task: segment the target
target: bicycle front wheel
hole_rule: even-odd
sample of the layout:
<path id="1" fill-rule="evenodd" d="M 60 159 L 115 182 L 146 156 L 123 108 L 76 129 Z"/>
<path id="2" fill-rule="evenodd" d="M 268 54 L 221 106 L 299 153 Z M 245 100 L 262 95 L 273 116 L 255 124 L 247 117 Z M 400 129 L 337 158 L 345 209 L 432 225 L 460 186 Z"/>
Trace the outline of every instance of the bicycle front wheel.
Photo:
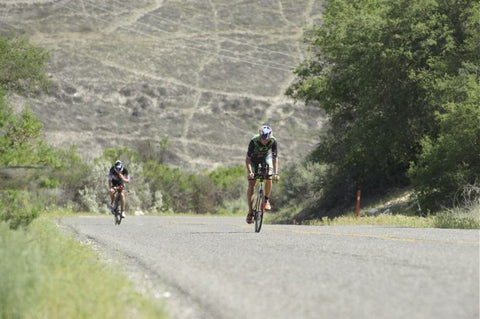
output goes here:
<path id="1" fill-rule="evenodd" d="M 260 188 L 257 197 L 255 200 L 254 219 L 255 228 L 255 232 L 260 232 L 262 226 L 264 211 L 264 206 L 265 202 L 263 194 L 263 190 L 261 186 Z"/>
<path id="2" fill-rule="evenodd" d="M 116 194 L 114 204 L 114 215 L 115 223 L 116 225 L 120 225 L 122 218 L 121 216 L 122 212 L 122 208 L 120 196 L 119 194 Z"/>
<path id="3" fill-rule="evenodd" d="M 261 210 L 255 211 L 255 232 L 260 232 L 262 226 L 263 218 L 263 209 L 259 209 Z"/>

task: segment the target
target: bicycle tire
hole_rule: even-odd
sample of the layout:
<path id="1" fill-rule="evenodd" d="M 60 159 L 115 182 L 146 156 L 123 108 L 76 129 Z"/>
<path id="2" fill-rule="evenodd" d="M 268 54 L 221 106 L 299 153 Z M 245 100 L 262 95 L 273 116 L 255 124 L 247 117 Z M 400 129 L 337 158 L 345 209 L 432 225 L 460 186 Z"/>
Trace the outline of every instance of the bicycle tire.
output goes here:
<path id="1" fill-rule="evenodd" d="M 261 210 L 255 211 L 255 232 L 260 232 L 262 226 L 263 218 L 263 209 L 259 209 Z"/>
<path id="2" fill-rule="evenodd" d="M 262 185 L 263 181 L 261 181 L 259 187 L 255 202 L 254 216 L 255 232 L 260 232 L 262 225 L 263 221 L 264 207 L 264 202 L 263 189 Z"/>
<path id="3" fill-rule="evenodd" d="M 118 192 L 115 194 L 114 207 L 114 214 L 115 224 L 120 226 L 122 218 L 121 215 L 122 212 L 120 195 Z"/>

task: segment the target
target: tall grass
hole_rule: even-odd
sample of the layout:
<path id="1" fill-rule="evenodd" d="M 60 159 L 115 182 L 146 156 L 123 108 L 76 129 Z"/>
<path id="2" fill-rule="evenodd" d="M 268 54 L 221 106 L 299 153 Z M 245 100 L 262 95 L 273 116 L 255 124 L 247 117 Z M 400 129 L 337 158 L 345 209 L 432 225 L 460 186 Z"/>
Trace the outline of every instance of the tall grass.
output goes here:
<path id="1" fill-rule="evenodd" d="M 337 217 L 333 219 L 326 218 L 306 221 L 304 224 L 315 225 L 373 225 L 388 226 L 411 227 L 434 228 L 467 229 L 480 229 L 480 218 L 479 213 L 469 212 L 454 213 L 449 211 L 440 213 L 426 217 L 410 216 L 399 214 L 382 214 L 375 216 L 362 216 L 358 218 L 353 214 Z"/>
<path id="2" fill-rule="evenodd" d="M 76 241 L 61 234 L 48 219 L 40 218 L 32 222 L 29 227 L 12 230 L 7 223 L 0 221 L 0 318 L 166 318 L 165 312 L 158 304 L 135 291 L 132 284 L 115 269 L 107 267 L 99 262 L 96 255 L 87 247 L 81 245 Z"/>
<path id="3" fill-rule="evenodd" d="M 480 229 L 480 205 L 477 206 L 468 211 L 455 209 L 439 213 L 435 216 L 434 227 L 439 228 L 451 228 L 474 229 Z"/>
<path id="4" fill-rule="evenodd" d="M 435 228 L 468 229 L 480 229 L 480 203 L 470 205 L 467 207 L 459 207 L 434 214 L 428 214 L 420 216 L 411 210 L 415 203 L 408 202 L 404 202 L 405 198 L 404 194 L 400 194 L 395 198 L 389 198 L 387 209 L 375 209 L 375 214 L 370 213 L 373 211 L 372 207 L 381 206 L 378 202 L 373 206 L 360 210 L 358 219 L 352 212 L 333 218 L 295 219 L 296 216 L 300 214 L 304 207 L 300 206 L 299 207 L 289 206 L 282 209 L 278 212 L 267 216 L 267 222 L 272 223 L 288 223 L 310 225 L 374 225 L 389 226 L 412 227 Z"/>

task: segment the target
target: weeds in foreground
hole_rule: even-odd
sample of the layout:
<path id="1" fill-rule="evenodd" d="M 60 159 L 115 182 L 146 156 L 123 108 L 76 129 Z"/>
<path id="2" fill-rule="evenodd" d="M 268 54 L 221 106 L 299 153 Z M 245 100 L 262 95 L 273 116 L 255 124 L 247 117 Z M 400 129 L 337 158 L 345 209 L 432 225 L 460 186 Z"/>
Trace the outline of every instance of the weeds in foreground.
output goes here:
<path id="1" fill-rule="evenodd" d="M 32 222 L 28 228 L 10 229 L 8 223 L 0 222 L 0 280 L 0 318 L 166 318 L 165 314 L 158 304 L 135 292 L 131 284 L 119 272 L 100 263 L 89 248 L 62 234 L 48 220 L 40 218 Z"/>

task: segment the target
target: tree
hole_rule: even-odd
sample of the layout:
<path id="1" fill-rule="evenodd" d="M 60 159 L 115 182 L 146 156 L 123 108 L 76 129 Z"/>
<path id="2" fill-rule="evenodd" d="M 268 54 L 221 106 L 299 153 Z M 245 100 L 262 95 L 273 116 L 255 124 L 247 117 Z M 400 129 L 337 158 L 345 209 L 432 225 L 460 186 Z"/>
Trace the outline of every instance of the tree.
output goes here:
<path id="1" fill-rule="evenodd" d="M 328 130 L 321 138 L 319 146 L 312 154 L 313 161 L 329 164 L 330 169 L 325 184 L 324 207 L 328 209 L 354 197 L 356 186 L 366 191 L 376 191 L 409 184 L 409 180 L 406 174 L 411 164 L 416 162 L 421 151 L 425 135 L 436 137 L 441 129 L 436 112 L 443 112 L 445 101 L 433 91 L 437 80 L 445 74 L 455 77 L 466 60 L 478 57 L 473 50 L 478 49 L 478 43 L 471 38 L 476 35 L 473 23 L 468 23 L 475 13 L 474 6 L 475 1 L 407 0 L 331 0 L 326 7 L 323 24 L 307 31 L 305 39 L 310 46 L 312 55 L 296 69 L 297 81 L 287 90 L 287 94 L 295 98 L 318 104 L 328 115 Z"/>
<path id="2" fill-rule="evenodd" d="M 466 72 L 458 76 L 439 81 L 441 87 L 450 91 L 454 90 L 458 93 L 450 96 L 450 101 L 445 104 L 441 112 L 436 112 L 436 118 L 439 125 L 439 134 L 433 137 L 427 135 L 421 140 L 422 149 L 417 162 L 412 164 L 409 170 L 409 175 L 419 196 L 421 206 L 430 209 L 436 209 L 444 207 L 460 206 L 465 203 L 462 194 L 467 187 L 480 186 L 480 83 L 477 75 Z M 461 92 L 465 97 L 460 98 L 460 102 L 456 102 L 454 97 Z M 445 91 L 438 89 L 438 93 Z"/>
<path id="3" fill-rule="evenodd" d="M 45 70 L 47 61 L 49 54 L 43 49 L 30 44 L 26 39 L 17 37 L 10 38 L 6 37 L 0 37 L 0 87 L 8 91 L 12 90 L 21 93 L 25 93 L 30 92 L 38 88 L 45 90 L 48 85 L 47 76 Z"/>
<path id="4" fill-rule="evenodd" d="M 47 145 L 40 136 L 43 125 L 27 106 L 20 115 L 14 114 L 6 98 L 6 92 L 15 91 L 21 93 L 29 93 L 38 88 L 47 89 L 47 77 L 45 72 L 46 60 L 49 56 L 43 49 L 33 46 L 26 39 L 0 37 L 0 165 L 58 165 L 53 149 Z"/>
<path id="5" fill-rule="evenodd" d="M 437 210 L 443 207 L 464 206 L 468 209 L 471 204 L 467 201 L 480 201 L 480 192 L 466 195 L 465 191 L 469 189 L 477 189 L 480 182 L 480 29 L 480 2 L 463 1 L 470 6 L 463 7 L 460 11 L 453 10 L 448 15 L 454 27 L 453 33 L 458 41 L 456 54 L 444 59 L 438 58 L 435 64 L 434 72 L 424 72 L 419 78 L 430 95 L 428 99 L 435 107 L 435 123 L 439 125 L 437 131 L 426 132 L 421 141 L 421 149 L 417 161 L 413 162 L 408 172 L 423 208 L 430 210 Z"/>
<path id="6" fill-rule="evenodd" d="M 40 135 L 43 125 L 28 107 L 18 116 L 13 114 L 12 110 L 7 104 L 4 98 L 0 97 L 0 165 L 8 166 L 21 165 L 45 165 L 58 166 L 59 164 L 56 158 L 55 151 L 43 141 Z"/>
<path id="7" fill-rule="evenodd" d="M 19 38 L 10 38 L 0 37 L 0 165 L 12 166 L 17 165 L 45 165 L 58 166 L 59 163 L 52 148 L 46 145 L 40 136 L 43 125 L 27 106 L 21 115 L 15 115 L 6 98 L 6 93 L 12 91 L 23 94 L 29 93 L 38 88 L 45 90 L 47 86 L 47 78 L 45 72 L 45 62 L 48 56 L 45 51 L 30 44 L 26 40 Z M 0 206 L 5 213 L 0 215 L 0 220 L 9 221 L 11 228 L 16 228 L 22 225 L 27 225 L 39 214 L 39 209 L 29 202 L 24 200 L 19 192 L 13 190 L 0 193 Z"/>

